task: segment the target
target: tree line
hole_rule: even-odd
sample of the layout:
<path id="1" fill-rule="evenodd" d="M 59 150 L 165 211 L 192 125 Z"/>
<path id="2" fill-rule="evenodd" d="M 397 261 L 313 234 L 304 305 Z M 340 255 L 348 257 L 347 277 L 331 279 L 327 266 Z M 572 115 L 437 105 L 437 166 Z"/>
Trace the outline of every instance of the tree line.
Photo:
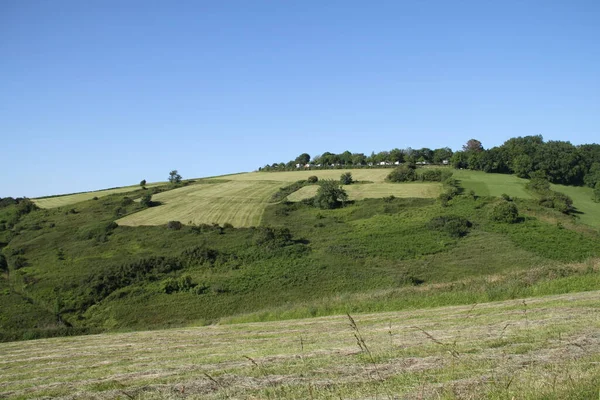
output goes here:
<path id="1" fill-rule="evenodd" d="M 309 154 L 303 153 L 293 160 L 265 165 L 259 171 L 282 171 L 308 167 L 312 169 L 360 167 L 401 164 L 444 164 L 446 160 L 454 167 L 494 173 L 514 174 L 523 178 L 530 178 L 532 174 L 543 175 L 552 183 L 571 185 L 585 185 L 593 188 L 600 184 L 600 144 L 585 144 L 576 146 L 567 141 L 545 141 L 541 135 L 511 138 L 498 146 L 486 150 L 478 139 L 471 139 L 458 151 L 454 152 L 448 147 L 433 149 L 426 148 L 416 149 L 401 149 L 395 148 L 389 151 L 373 152 L 368 156 L 363 153 L 352 153 L 348 151 L 338 154 L 327 152 L 312 158 Z"/>

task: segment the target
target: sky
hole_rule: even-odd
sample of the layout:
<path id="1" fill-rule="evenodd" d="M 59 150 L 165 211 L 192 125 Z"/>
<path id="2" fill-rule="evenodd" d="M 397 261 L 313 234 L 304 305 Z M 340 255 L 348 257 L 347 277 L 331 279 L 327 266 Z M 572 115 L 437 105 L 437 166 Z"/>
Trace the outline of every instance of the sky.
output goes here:
<path id="1" fill-rule="evenodd" d="M 268 163 L 287 161 L 305 152 L 313 156 L 326 152 L 376 152 L 393 148 L 450 147 L 456 151 L 472 137 L 481 141 L 486 149 L 501 144 L 510 137 L 542 134 L 545 140 L 567 140 L 575 144 L 600 143 L 600 1 L 511 1 L 408 1 L 239 0 L 198 1 L 61 1 L 0 0 L 0 153 L 4 164 L 0 171 L 0 196 L 38 196 L 85 191 L 168 179 L 168 172 L 176 168 L 185 179 L 254 170 Z"/>

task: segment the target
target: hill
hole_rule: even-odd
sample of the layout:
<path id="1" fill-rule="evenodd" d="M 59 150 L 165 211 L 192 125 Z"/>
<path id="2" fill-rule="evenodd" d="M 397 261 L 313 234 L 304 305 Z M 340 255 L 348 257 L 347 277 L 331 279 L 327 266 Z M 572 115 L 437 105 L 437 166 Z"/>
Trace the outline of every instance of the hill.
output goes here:
<path id="1" fill-rule="evenodd" d="M 8 398 L 187 398 L 191 399 L 258 398 L 294 399 L 367 398 L 450 399 L 464 398 L 519 399 L 592 399 L 597 397 L 600 384 L 600 322 L 597 311 L 600 291 L 574 294 L 422 310 L 330 317 L 290 321 L 188 328 L 148 332 L 134 332 L 0 344 L 1 361 L 0 396 Z"/>
<path id="2" fill-rule="evenodd" d="M 600 256 L 598 228 L 582 223 L 588 213 L 569 215 L 541 206 L 533 193 L 508 201 L 488 194 L 523 192 L 523 181 L 510 176 L 457 170 L 458 184 L 465 186 L 443 202 L 433 197 L 442 189 L 440 183 L 387 183 L 384 179 L 390 169 L 351 170 L 358 183 L 346 187 L 355 198 L 340 209 L 323 210 L 306 201 L 285 201 L 312 186 L 297 185 L 297 181 L 315 173 L 322 179 L 339 177 L 343 170 L 253 173 L 195 180 L 184 186 L 160 185 L 152 189 L 115 193 L 67 206 L 37 210 L 12 203 L 0 209 L 2 255 L 8 261 L 0 280 L 0 339 L 7 340 L 130 329 L 151 329 L 228 321 L 256 321 L 461 304 L 598 289 L 597 260 Z M 512 224 L 495 220 L 495 211 L 511 203 L 520 210 Z M 145 208 L 137 199 L 152 192 L 156 207 Z M 179 219 L 184 225 L 164 224 Z M 480 182 L 489 176 L 487 187 Z"/>

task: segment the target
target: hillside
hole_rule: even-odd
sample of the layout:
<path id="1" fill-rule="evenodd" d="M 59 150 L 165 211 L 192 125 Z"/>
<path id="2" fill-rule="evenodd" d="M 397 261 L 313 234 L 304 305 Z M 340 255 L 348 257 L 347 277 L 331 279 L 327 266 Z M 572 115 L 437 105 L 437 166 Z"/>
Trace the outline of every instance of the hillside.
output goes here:
<path id="1" fill-rule="evenodd" d="M 0 208 L 2 253 L 9 263 L 0 280 L 0 332 L 2 341 L 127 329 L 149 329 L 214 323 L 220 321 L 256 321 L 461 304 L 599 289 L 598 264 L 600 239 L 593 211 L 578 211 L 584 195 L 573 203 L 579 214 L 569 215 L 541 206 L 518 177 L 456 170 L 462 192 L 443 202 L 435 196 L 448 188 L 440 183 L 389 183 L 384 180 L 390 169 L 351 170 L 357 183 L 347 186 L 351 201 L 341 208 L 323 211 L 308 201 L 290 201 L 316 186 L 299 186 L 296 181 L 314 173 L 321 179 L 339 177 L 343 170 L 250 173 L 195 180 L 179 187 L 166 185 L 112 194 L 63 207 L 21 211 L 23 203 Z M 515 223 L 498 222 L 492 218 L 497 207 L 511 203 L 520 211 Z M 146 208 L 136 199 L 152 192 L 154 207 Z M 492 196 L 501 192 L 517 197 L 509 201 Z M 164 224 L 174 219 L 183 222 L 183 226 Z"/>
<path id="2" fill-rule="evenodd" d="M 107 399 L 111 398 L 268 399 L 370 399 L 374 398 L 433 399 L 485 398 L 496 399 L 595 399 L 600 385 L 600 321 L 597 310 L 600 291 L 574 294 L 422 310 L 368 314 L 327 317 L 293 321 L 229 325 L 39 340 L 34 342 L 0 343 L 0 369 L 0 397 L 17 399 L 34 398 L 76 398 Z"/>

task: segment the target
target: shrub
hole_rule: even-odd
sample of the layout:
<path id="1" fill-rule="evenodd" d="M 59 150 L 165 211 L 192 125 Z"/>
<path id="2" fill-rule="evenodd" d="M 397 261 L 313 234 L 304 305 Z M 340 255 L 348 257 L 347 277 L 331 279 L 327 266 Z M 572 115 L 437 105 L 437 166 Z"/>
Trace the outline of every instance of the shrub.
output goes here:
<path id="1" fill-rule="evenodd" d="M 512 200 L 509 195 L 508 195 L 505 193 L 504 192 L 501 196 L 501 198 L 505 200 L 506 201 L 510 201 L 508 202 L 512 201 Z"/>
<path id="2" fill-rule="evenodd" d="M 2 254 L 0 254 L 0 271 L 4 272 L 8 270 L 8 265 L 5 256 Z"/>
<path id="3" fill-rule="evenodd" d="M 329 180 L 325 180 L 327 181 L 322 181 L 315 197 L 314 201 L 314 205 L 322 209 L 332 209 L 344 206 L 348 198 L 346 191 L 336 182 Z"/>
<path id="4" fill-rule="evenodd" d="M 433 218 L 428 224 L 429 229 L 441 231 L 448 233 L 451 237 L 460 237 L 465 236 L 468 232 L 469 228 L 472 226 L 471 222 L 464 218 L 459 216 L 450 216 L 441 216 Z"/>
<path id="5" fill-rule="evenodd" d="M 421 173 L 417 174 L 418 176 L 418 180 L 432 182 L 442 182 L 450 178 L 453 174 L 451 171 L 443 169 L 436 169 L 426 168 L 428 169 L 423 169 Z"/>
<path id="6" fill-rule="evenodd" d="M 150 193 L 146 193 L 148 194 L 145 194 L 141 197 L 140 204 L 145 207 L 150 207 L 153 205 L 152 198 L 152 194 Z"/>
<path id="7" fill-rule="evenodd" d="M 169 221 L 167 224 L 167 228 L 173 230 L 180 230 L 183 226 L 183 224 L 179 221 Z"/>
<path id="8" fill-rule="evenodd" d="M 343 173 L 340 178 L 340 183 L 343 185 L 349 185 L 353 183 L 353 180 L 351 172 L 345 172 L 347 173 Z"/>
<path id="9" fill-rule="evenodd" d="M 519 218 L 519 214 L 517 206 L 512 202 L 503 201 L 495 205 L 493 209 L 491 214 L 491 218 L 495 221 L 505 223 L 516 223 Z"/>
<path id="10" fill-rule="evenodd" d="M 309 176 L 307 180 L 308 183 L 317 183 L 318 181 L 318 177 L 313 175 L 314 176 Z"/>
<path id="11" fill-rule="evenodd" d="M 387 177 L 386 180 L 390 182 L 410 182 L 415 180 L 416 176 L 415 169 L 407 165 L 402 165 L 394 169 L 393 169 Z"/>
<path id="12" fill-rule="evenodd" d="M 124 197 L 121 202 L 121 206 L 125 207 L 129 205 L 133 204 L 133 199 L 132 199 L 128 197 Z"/>
<path id="13" fill-rule="evenodd" d="M 13 268 L 16 270 L 28 266 L 28 262 L 27 262 L 26 258 L 25 258 L 21 256 L 16 256 L 13 262 Z"/>
<path id="14" fill-rule="evenodd" d="M 263 227 L 256 230 L 255 239 L 256 244 L 260 246 L 272 248 L 283 247 L 293 243 L 292 238 L 291 232 L 286 228 L 279 228 Z"/>

